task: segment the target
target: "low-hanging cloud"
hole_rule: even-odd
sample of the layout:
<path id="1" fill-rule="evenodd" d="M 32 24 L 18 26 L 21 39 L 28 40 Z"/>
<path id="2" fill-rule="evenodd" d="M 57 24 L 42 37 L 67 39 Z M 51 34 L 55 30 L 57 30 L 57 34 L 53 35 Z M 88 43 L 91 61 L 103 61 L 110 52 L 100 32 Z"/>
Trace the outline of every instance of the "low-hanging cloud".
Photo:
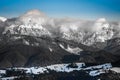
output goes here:
<path id="1" fill-rule="evenodd" d="M 102 18 L 99 19 L 95 21 L 82 20 L 78 19 L 66 18 L 62 19 L 53 19 L 53 21 L 51 25 L 56 28 L 59 28 L 61 32 L 69 32 L 70 30 L 77 31 L 82 31 L 95 32 L 100 31 L 104 26 L 104 28 L 108 28 L 110 26 L 106 19 Z"/>
<path id="2" fill-rule="evenodd" d="M 37 24 L 41 24 L 48 29 L 53 32 L 60 32 L 58 31 L 63 32 L 78 31 L 76 32 L 80 31 L 95 32 L 99 31 L 103 28 L 106 28 L 111 27 L 111 23 L 110 25 L 109 23 L 105 18 L 101 18 L 97 20 L 93 21 L 88 20 L 84 20 L 72 18 L 67 18 L 69 17 L 63 18 L 51 18 L 47 16 L 42 12 L 38 10 L 32 10 L 28 12 L 19 17 L 18 20 L 26 24 L 27 23 L 32 23 L 30 22 Z M 119 28 L 120 30 L 120 24 L 119 22 L 116 26 L 115 24 L 116 28 Z"/>

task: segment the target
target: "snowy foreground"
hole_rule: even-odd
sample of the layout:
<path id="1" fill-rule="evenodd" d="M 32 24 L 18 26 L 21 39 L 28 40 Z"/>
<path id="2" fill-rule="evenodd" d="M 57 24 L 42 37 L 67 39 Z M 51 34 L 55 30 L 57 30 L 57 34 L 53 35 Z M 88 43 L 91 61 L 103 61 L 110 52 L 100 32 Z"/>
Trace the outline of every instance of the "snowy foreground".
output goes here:
<path id="1" fill-rule="evenodd" d="M 86 63 L 75 63 L 75 64 L 77 67 L 72 68 L 74 67 L 67 67 L 71 64 L 57 64 L 44 67 L 34 67 L 26 68 L 20 67 L 14 68 L 11 69 L 17 70 L 25 70 L 27 74 L 40 74 L 49 73 L 49 70 L 53 70 L 57 72 L 71 72 L 75 70 L 80 71 L 78 70 L 83 70 L 87 72 L 87 74 L 88 72 L 90 76 L 95 76 L 99 75 L 103 73 L 106 73 L 108 69 L 109 70 L 112 70 L 119 73 L 120 73 L 120 72 L 119 72 L 120 68 L 113 68 L 111 64 L 112 63 L 101 64 L 103 65 L 92 66 L 88 66 L 88 67 L 84 64 Z M 0 70 L 0 76 L 2 80 L 13 80 L 13 79 L 17 77 L 15 76 L 16 77 L 11 76 L 13 77 L 2 77 L 3 74 L 6 74 L 6 70 L 9 70 L 12 68 L 8 68 L 5 70 Z"/>

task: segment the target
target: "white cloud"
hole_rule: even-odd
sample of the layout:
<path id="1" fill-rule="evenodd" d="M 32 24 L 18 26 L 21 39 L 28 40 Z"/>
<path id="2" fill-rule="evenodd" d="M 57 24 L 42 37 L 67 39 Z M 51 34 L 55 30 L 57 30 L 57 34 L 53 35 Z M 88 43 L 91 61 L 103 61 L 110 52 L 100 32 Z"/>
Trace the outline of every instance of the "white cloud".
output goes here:
<path id="1" fill-rule="evenodd" d="M 47 16 L 42 12 L 38 10 L 33 10 L 26 12 L 26 13 L 19 17 L 19 20 L 24 23 L 27 24 L 33 23 L 36 24 L 36 23 L 39 24 L 44 24 L 47 20 Z"/>
<path id="2" fill-rule="evenodd" d="M 102 30 L 103 28 L 107 28 L 111 27 L 111 23 L 110 25 L 105 18 L 101 18 L 97 20 L 93 21 L 84 20 L 71 18 L 65 17 L 67 18 L 51 18 L 47 16 L 42 12 L 38 10 L 32 10 L 28 12 L 19 17 L 19 20 L 26 24 L 29 23 L 35 23 L 44 25 L 44 27 L 45 27 L 51 31 L 54 32 L 59 32 L 59 30 L 62 32 L 78 31 L 83 31 L 92 32 L 96 32 Z M 117 30 L 119 28 L 120 30 L 120 22 L 118 25 L 114 25 L 114 26 Z"/>

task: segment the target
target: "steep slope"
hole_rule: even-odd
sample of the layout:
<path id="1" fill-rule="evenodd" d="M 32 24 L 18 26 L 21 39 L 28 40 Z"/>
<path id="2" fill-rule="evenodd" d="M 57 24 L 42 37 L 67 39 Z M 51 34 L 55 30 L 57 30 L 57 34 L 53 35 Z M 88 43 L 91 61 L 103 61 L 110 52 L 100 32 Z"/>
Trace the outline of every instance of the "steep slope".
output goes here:
<path id="1" fill-rule="evenodd" d="M 39 46 L 32 46 L 32 43 L 31 44 L 29 43 L 29 45 L 27 45 L 22 42 L 24 39 L 19 40 L 8 43 L 2 46 L 1 45 L 0 52 L 0 67 L 5 67 L 20 66 L 42 66 L 58 63 L 62 63 L 61 60 L 61 58 L 65 55 L 69 55 L 69 53 L 63 50 L 61 50 L 61 49 L 58 45 L 53 43 L 49 40 L 45 40 L 41 38 L 41 40 L 39 37 Z M 34 37 L 33 39 L 32 36 L 31 39 L 32 40 L 34 40 L 35 43 Z M 30 37 L 29 39 L 27 38 L 29 40 L 30 40 Z M 52 51 L 50 49 L 51 47 Z M 33 42 L 31 41 L 30 42 Z"/>
<path id="2" fill-rule="evenodd" d="M 105 50 L 110 52 L 114 54 L 115 55 L 120 55 L 120 38 L 115 38 L 107 41 L 107 47 L 106 45 Z"/>
<path id="3" fill-rule="evenodd" d="M 0 67 L 2 68 L 6 67 L 10 67 L 19 66 L 17 67 L 24 66 L 44 66 L 54 64 L 64 63 L 79 62 L 84 62 L 94 64 L 99 64 L 109 62 L 115 62 L 119 60 L 119 56 L 115 56 L 108 52 L 104 51 L 93 51 L 95 52 L 89 51 L 80 51 L 80 55 L 73 53 L 72 54 L 68 51 L 67 51 L 60 46 L 59 44 L 63 44 L 63 42 L 59 42 L 54 40 L 51 40 L 51 38 L 42 38 L 36 39 L 32 37 L 28 37 L 25 39 L 26 38 L 15 40 L 17 41 L 12 41 L 8 42 L 3 45 L 1 45 L 0 50 Z M 30 40 L 26 43 L 28 44 L 23 43 L 24 40 Z M 39 43 L 37 46 L 31 44 L 36 43 L 34 42 Z M 76 45 L 73 46 L 73 50 L 75 46 Z M 64 44 L 63 46 L 65 47 Z M 68 45 L 70 45 L 69 43 Z"/>

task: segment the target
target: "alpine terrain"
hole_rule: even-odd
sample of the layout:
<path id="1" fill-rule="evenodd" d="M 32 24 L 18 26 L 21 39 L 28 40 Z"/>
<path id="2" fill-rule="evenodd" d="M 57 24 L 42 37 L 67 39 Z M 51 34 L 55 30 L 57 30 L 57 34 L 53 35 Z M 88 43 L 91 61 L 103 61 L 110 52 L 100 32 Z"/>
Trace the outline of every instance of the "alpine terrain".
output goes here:
<path id="1" fill-rule="evenodd" d="M 120 80 L 120 22 L 113 22 L 108 20 L 104 18 L 100 18 L 94 21 L 69 18 L 53 18 L 46 15 L 42 12 L 38 10 L 31 10 L 22 15 L 18 17 L 8 19 L 3 17 L 0 17 L 0 78 L 3 80 L 13 80 L 11 79 L 20 80 L 74 80 L 81 80 L 79 79 L 86 80 Z M 52 77 L 55 75 L 57 77 Z"/>

